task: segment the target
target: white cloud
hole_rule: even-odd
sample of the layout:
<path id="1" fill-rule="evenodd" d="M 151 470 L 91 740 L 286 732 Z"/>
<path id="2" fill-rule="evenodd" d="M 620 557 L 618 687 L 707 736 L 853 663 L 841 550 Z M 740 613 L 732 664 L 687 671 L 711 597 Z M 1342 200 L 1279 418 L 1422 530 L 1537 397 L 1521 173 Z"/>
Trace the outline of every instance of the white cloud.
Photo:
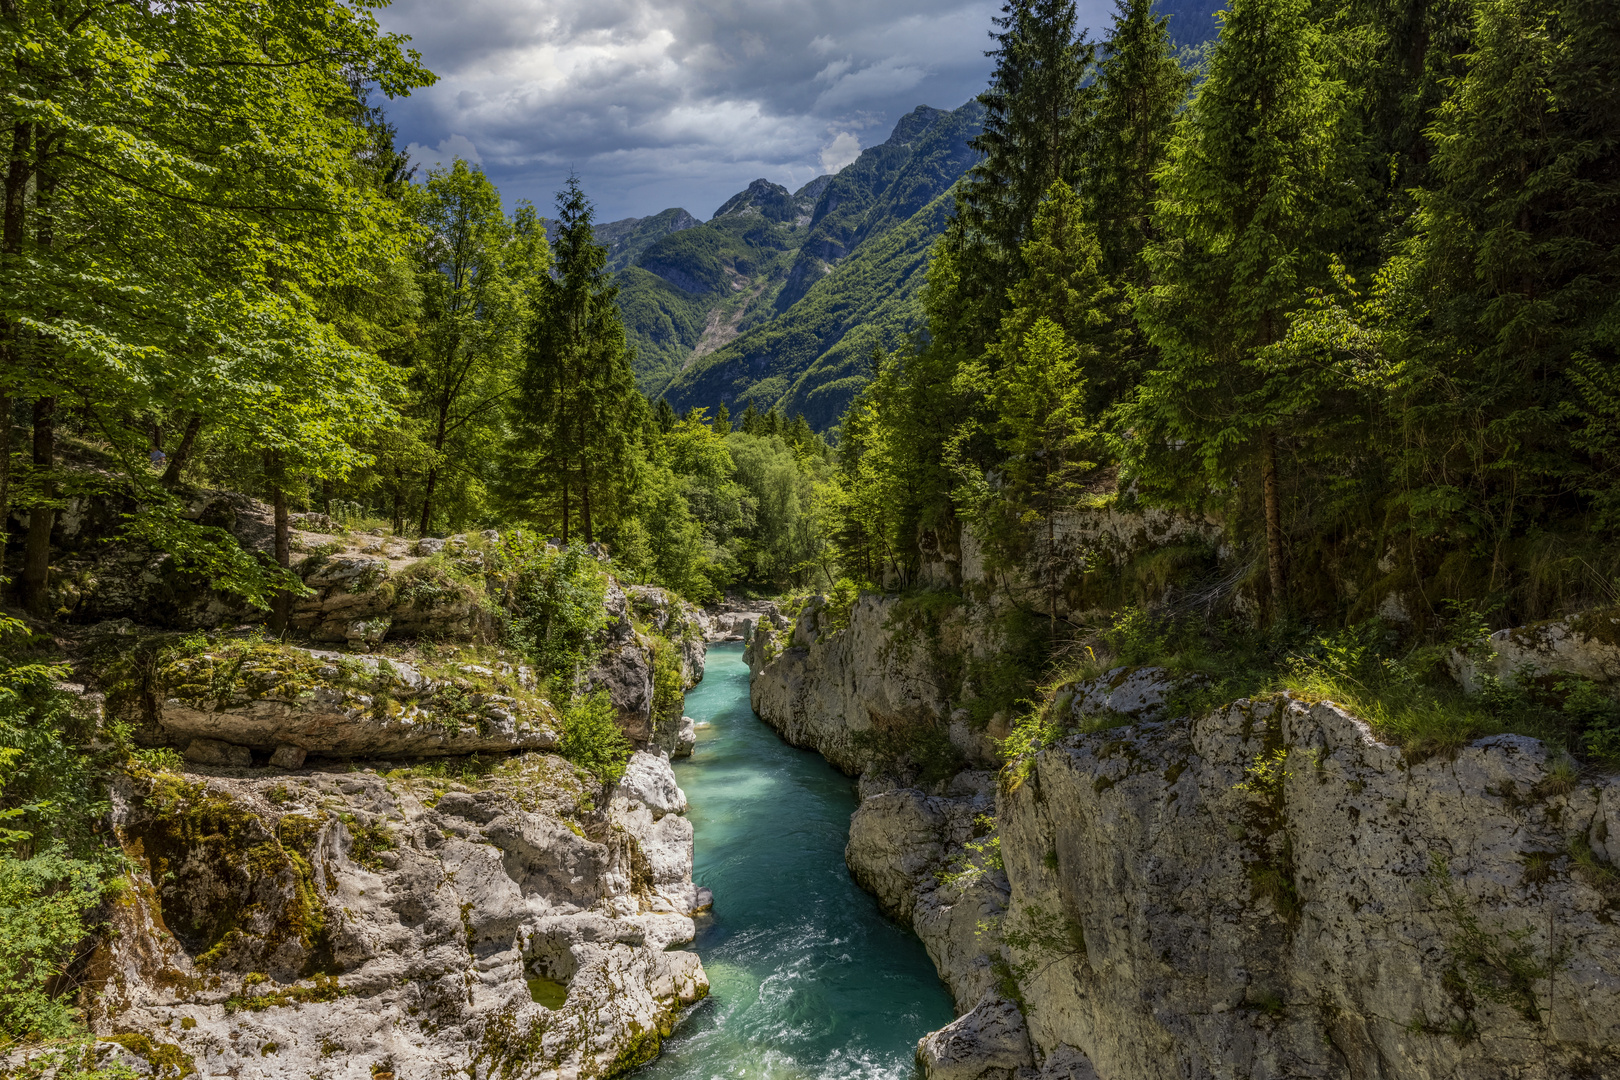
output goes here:
<path id="1" fill-rule="evenodd" d="M 820 160 L 823 173 L 836 173 L 856 159 L 861 151 L 860 141 L 852 132 L 839 132 L 820 152 Z"/>
<path id="2" fill-rule="evenodd" d="M 397 0 L 377 13 L 386 30 L 407 33 L 440 83 L 388 107 L 415 161 L 448 160 L 456 154 L 480 161 L 510 203 L 527 197 L 546 209 L 571 168 L 578 171 L 605 220 L 681 205 L 702 216 L 758 176 L 797 186 L 821 171 L 824 161 L 844 161 L 856 136 L 879 142 L 899 117 L 921 103 L 952 109 L 982 90 L 990 69 L 986 34 L 1002 0 L 820 0 L 814 4 L 757 0 L 479 0 Z M 1105 10 L 1105 0 L 1080 0 L 1086 9 Z"/>
<path id="3" fill-rule="evenodd" d="M 406 148 L 406 153 L 411 163 L 424 171 L 429 168 L 444 166 L 448 167 L 455 159 L 460 158 L 472 164 L 480 164 L 482 159 L 474 143 L 464 135 L 453 133 L 432 149 L 419 143 L 411 143 Z"/>

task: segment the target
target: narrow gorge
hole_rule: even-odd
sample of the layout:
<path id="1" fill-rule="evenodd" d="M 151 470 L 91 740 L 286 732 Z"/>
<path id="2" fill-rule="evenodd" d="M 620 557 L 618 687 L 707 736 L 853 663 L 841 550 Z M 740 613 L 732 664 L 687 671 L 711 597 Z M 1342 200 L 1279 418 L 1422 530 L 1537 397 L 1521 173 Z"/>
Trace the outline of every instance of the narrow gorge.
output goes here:
<path id="1" fill-rule="evenodd" d="M 1620 777 L 1575 763 L 1525 735 L 1497 735 L 1425 755 L 1380 740 L 1368 723 L 1330 700 L 1284 691 L 1178 713 L 1201 677 L 1117 664 L 1092 652 L 1085 676 L 1046 690 L 1040 738 L 1010 740 L 1006 714 L 974 715 L 974 698 L 1008 643 L 997 615 L 1012 604 L 1018 583 L 986 572 L 971 536 L 957 559 L 927 568 L 937 588 L 903 596 L 864 593 L 844 614 L 820 599 L 752 636 L 753 706 L 791 744 L 813 748 L 860 782 L 846 858 L 853 877 L 921 938 L 955 1000 L 957 1020 L 921 1040 L 917 1058 L 929 1080 L 1252 1078 L 1540 1078 L 1620 1076 L 1620 846 Z M 1609 612 L 1500 634 L 1450 658 L 1463 679 L 1480 666 L 1609 680 L 1620 672 Z M 1039 560 L 1094 573 L 1178 550 L 1203 524 L 1103 510 L 1066 515 Z"/>

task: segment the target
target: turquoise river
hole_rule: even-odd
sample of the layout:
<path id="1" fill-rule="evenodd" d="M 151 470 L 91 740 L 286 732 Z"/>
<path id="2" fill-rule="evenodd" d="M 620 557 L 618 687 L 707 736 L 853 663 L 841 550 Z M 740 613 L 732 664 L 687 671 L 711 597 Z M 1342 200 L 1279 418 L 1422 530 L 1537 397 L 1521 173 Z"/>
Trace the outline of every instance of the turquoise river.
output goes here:
<path id="1" fill-rule="evenodd" d="M 688 797 L 696 844 L 695 881 L 714 890 L 713 913 L 699 917 L 696 944 L 711 982 L 711 993 L 665 1043 L 663 1056 L 636 1074 L 637 1080 L 888 1080 L 913 1077 L 916 1040 L 954 1018 L 949 997 L 918 938 L 882 915 L 873 899 L 851 881 L 843 856 L 850 816 L 857 805 L 852 783 L 812 752 L 791 748 L 753 714 L 741 645 L 710 647 L 705 678 L 687 698 L 685 711 L 700 724 L 693 758 L 675 763 L 676 777 Z"/>

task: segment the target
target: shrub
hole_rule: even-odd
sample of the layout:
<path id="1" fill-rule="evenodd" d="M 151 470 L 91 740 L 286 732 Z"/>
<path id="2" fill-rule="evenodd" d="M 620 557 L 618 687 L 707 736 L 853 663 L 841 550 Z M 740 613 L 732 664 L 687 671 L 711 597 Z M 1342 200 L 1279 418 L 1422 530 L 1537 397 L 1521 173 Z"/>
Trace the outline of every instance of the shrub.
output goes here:
<path id="1" fill-rule="evenodd" d="M 594 640 L 607 624 L 606 602 L 608 578 L 600 563 L 578 542 L 562 549 L 532 541 L 512 553 L 515 571 L 511 593 L 507 634 L 513 646 L 526 654 L 546 676 L 572 672 L 588 664 Z"/>
<path id="2" fill-rule="evenodd" d="M 594 693 L 576 698 L 565 712 L 562 721 L 562 734 L 559 748 L 564 756 L 596 779 L 605 787 L 618 782 L 634 749 L 618 725 L 616 711 L 605 689 Z"/>
<path id="3" fill-rule="evenodd" d="M 75 1033 L 77 1021 L 61 979 L 90 930 L 89 919 L 120 867 L 116 854 L 98 842 L 91 828 L 107 810 L 97 765 L 85 749 L 94 730 L 92 721 L 72 711 L 72 696 L 54 686 L 66 673 L 64 666 L 0 656 L 0 1051 L 23 1039 L 64 1037 Z M 0 618 L 0 640 L 26 650 L 29 636 L 18 621 Z"/>

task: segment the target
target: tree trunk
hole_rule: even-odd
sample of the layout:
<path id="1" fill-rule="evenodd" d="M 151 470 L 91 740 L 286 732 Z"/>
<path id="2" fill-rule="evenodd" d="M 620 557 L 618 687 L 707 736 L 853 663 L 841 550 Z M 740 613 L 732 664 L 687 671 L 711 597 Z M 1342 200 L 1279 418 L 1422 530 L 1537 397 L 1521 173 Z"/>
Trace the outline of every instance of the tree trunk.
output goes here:
<path id="1" fill-rule="evenodd" d="M 330 479 L 323 478 L 321 482 L 321 512 L 330 518 L 332 497 L 332 483 Z"/>
<path id="2" fill-rule="evenodd" d="M 570 490 L 567 480 L 568 469 L 565 462 L 562 474 L 563 478 L 561 491 L 562 497 L 562 532 L 561 539 L 565 547 L 569 543 L 570 535 Z"/>
<path id="3" fill-rule="evenodd" d="M 12 399 L 8 387 L 0 382 L 0 574 L 3 574 L 4 561 L 9 537 L 10 517 L 10 492 L 12 437 Z"/>
<path id="4" fill-rule="evenodd" d="M 11 154 L 5 180 L 3 209 L 0 209 L 0 250 L 7 261 L 21 253 L 26 229 L 26 193 L 33 171 L 29 155 L 32 143 L 32 125 L 18 122 L 12 129 Z M 6 320 L 0 320 L 0 381 L 0 428 L 0 567 L 2 567 L 9 533 L 10 503 L 12 378 L 21 363 L 14 347 L 15 327 Z"/>
<path id="5" fill-rule="evenodd" d="M 265 471 L 269 482 L 274 518 L 274 557 L 276 564 L 284 569 L 290 568 L 290 535 L 288 505 L 283 464 L 279 454 L 267 451 L 265 455 Z M 273 600 L 270 627 L 273 633 L 279 636 L 285 633 L 289 619 L 292 596 L 287 589 L 277 591 Z"/>
<path id="6" fill-rule="evenodd" d="M 593 537 L 588 466 L 582 456 L 581 465 L 581 516 L 585 537 L 585 541 L 588 545 L 593 542 Z"/>
<path id="7" fill-rule="evenodd" d="M 403 481 L 402 468 L 396 465 L 394 469 L 393 529 L 396 535 L 404 536 L 404 520 Z"/>
<path id="8" fill-rule="evenodd" d="M 179 485 L 181 473 L 191 454 L 202 423 L 201 414 L 193 414 L 188 422 L 179 445 L 168 459 L 168 463 L 160 479 L 161 486 L 171 491 Z"/>
<path id="9" fill-rule="evenodd" d="M 1265 523 L 1267 566 L 1273 616 L 1281 614 L 1286 605 L 1286 584 L 1283 557 L 1283 534 L 1281 525 L 1276 460 L 1276 434 L 1269 430 L 1263 435 L 1261 466 L 1263 507 Z"/>
<path id="10" fill-rule="evenodd" d="M 424 537 L 428 535 L 431 519 L 433 497 L 436 485 L 437 473 L 437 468 L 430 468 L 428 472 L 419 529 L 419 535 Z"/>
<path id="11" fill-rule="evenodd" d="M 54 417 L 56 397 L 42 397 L 35 401 L 33 409 L 33 463 L 40 476 L 37 504 L 30 509 L 21 592 L 25 604 L 32 613 L 42 617 L 47 614 L 49 573 L 50 537 L 54 522 L 54 509 L 48 505 L 55 495 L 55 486 L 50 477 L 54 464 Z"/>

